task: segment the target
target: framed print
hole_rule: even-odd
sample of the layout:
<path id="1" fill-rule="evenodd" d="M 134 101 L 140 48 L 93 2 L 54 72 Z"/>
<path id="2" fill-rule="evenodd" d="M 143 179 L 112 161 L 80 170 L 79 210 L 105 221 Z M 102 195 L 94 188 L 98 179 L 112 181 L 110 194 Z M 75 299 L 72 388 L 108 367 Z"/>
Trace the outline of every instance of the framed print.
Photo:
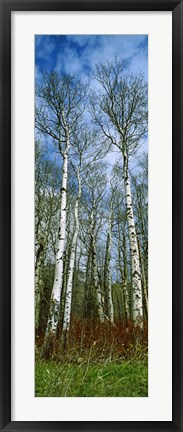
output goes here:
<path id="1" fill-rule="evenodd" d="M 39 1 L 10 2 L 3 0 L 1 4 L 1 72 L 1 120 L 2 124 L 1 159 L 2 184 L 1 195 L 1 410 L 1 430 L 119 429 L 124 430 L 182 430 L 181 297 L 181 190 L 182 36 L 182 1 L 89 2 Z"/>

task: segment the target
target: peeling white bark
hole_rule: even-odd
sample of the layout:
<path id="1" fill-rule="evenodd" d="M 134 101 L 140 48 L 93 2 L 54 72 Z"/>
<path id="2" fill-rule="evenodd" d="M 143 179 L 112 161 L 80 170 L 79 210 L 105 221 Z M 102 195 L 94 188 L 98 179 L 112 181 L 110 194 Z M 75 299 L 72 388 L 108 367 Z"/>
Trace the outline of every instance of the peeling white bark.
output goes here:
<path id="1" fill-rule="evenodd" d="M 65 248 L 66 226 L 67 199 L 67 191 L 68 169 L 68 154 L 70 146 L 69 136 L 69 132 L 65 117 L 64 112 L 62 112 L 62 117 L 64 125 L 66 140 L 66 145 L 65 150 L 63 154 L 63 169 L 61 191 L 60 218 L 58 242 L 56 254 L 55 273 L 52 294 L 52 311 L 51 315 L 52 330 L 56 330 L 58 320 L 60 305 L 60 300 L 62 291 L 63 279 L 63 274 L 64 270 L 63 265 L 63 261 Z"/>
<path id="2" fill-rule="evenodd" d="M 127 319 L 130 318 L 129 298 L 129 293 L 127 287 L 127 265 L 126 248 L 126 243 L 125 234 L 123 231 L 123 257 L 124 267 L 122 270 L 122 278 L 123 292 L 124 304 L 125 310 L 125 314 Z"/>
<path id="3" fill-rule="evenodd" d="M 71 307 L 72 297 L 73 282 L 74 266 L 75 268 L 76 250 L 77 242 L 79 231 L 79 203 L 81 195 L 81 185 L 80 174 L 78 170 L 78 193 L 77 200 L 76 200 L 74 213 L 75 217 L 75 231 L 72 242 L 71 251 L 70 261 L 69 265 L 68 278 L 66 290 L 66 295 L 64 313 L 63 327 L 63 331 L 68 331 L 70 326 Z"/>
<path id="4" fill-rule="evenodd" d="M 131 252 L 132 274 L 132 280 L 133 302 L 133 318 L 135 322 L 141 323 L 143 318 L 142 290 L 141 281 L 141 275 L 139 255 L 138 245 L 133 212 L 132 199 L 131 189 L 128 168 L 128 158 L 127 153 L 124 149 L 123 154 L 124 163 L 123 161 L 124 179 L 125 188 L 127 217 L 129 232 L 130 248 Z"/>

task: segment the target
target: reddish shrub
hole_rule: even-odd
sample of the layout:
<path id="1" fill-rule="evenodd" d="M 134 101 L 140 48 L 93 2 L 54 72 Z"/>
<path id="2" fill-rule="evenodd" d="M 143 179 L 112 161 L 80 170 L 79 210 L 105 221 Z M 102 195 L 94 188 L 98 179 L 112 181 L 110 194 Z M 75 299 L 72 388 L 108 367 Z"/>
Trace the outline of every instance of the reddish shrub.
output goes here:
<path id="1" fill-rule="evenodd" d="M 148 339 L 148 328 L 147 321 L 143 321 L 143 328 L 134 325 L 133 320 L 126 320 L 125 322 L 117 321 L 114 326 L 108 322 L 104 323 L 100 323 L 97 321 L 93 322 L 85 320 L 80 320 L 76 317 L 72 317 L 72 322 L 69 332 L 60 340 L 56 340 L 52 334 L 52 336 L 48 335 L 46 343 L 50 350 L 42 351 L 44 359 L 52 357 L 53 360 L 78 362 L 78 358 L 80 362 L 85 361 L 90 353 L 90 357 L 92 362 L 110 360 L 115 359 L 116 361 L 136 357 L 140 357 L 147 355 Z"/>

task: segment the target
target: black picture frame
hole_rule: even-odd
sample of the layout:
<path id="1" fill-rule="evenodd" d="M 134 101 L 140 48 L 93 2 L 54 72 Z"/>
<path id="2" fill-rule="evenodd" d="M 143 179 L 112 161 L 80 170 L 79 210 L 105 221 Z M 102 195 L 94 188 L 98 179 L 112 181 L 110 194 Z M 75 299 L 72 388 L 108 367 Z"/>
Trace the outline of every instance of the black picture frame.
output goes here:
<path id="1" fill-rule="evenodd" d="M 1 123 L 0 166 L 1 179 L 0 184 L 0 233 L 1 237 L 0 260 L 0 273 L 1 277 L 0 292 L 0 391 L 0 427 L 2 431 L 12 431 L 27 430 L 32 431 L 73 430 L 93 431 L 106 430 L 139 431 L 183 431 L 183 364 L 182 321 L 183 310 L 182 297 L 182 270 L 181 265 L 183 242 L 182 192 L 183 178 L 183 148 L 181 148 L 183 133 L 182 104 L 183 100 L 183 5 L 181 0 L 114 0 L 102 0 L 96 1 L 84 0 L 80 1 L 60 0 L 28 0 L 15 1 L 0 0 L 1 58 L 0 62 L 1 68 L 0 82 L 1 88 L 0 107 L 1 105 L 0 119 Z M 173 405 L 173 412 L 172 421 L 168 422 L 160 421 L 138 422 L 111 422 L 98 422 L 94 421 L 72 422 L 19 421 L 15 422 L 11 421 L 11 270 L 11 141 L 11 11 L 63 11 L 65 10 L 78 11 L 99 11 L 103 10 L 110 11 L 172 11 L 173 27 L 173 56 L 172 60 L 173 74 L 173 142 L 172 150 L 173 190 L 173 207 L 172 211 L 173 219 L 173 301 L 172 305 L 173 311 L 173 391 L 172 395 Z"/>

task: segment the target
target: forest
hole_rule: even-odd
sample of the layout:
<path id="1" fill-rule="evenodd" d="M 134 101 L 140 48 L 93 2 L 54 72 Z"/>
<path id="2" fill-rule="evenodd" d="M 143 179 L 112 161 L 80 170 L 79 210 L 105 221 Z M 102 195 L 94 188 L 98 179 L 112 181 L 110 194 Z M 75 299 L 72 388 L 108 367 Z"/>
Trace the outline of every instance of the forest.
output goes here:
<path id="1" fill-rule="evenodd" d="M 141 71 L 130 72 L 127 60 L 116 57 L 96 64 L 91 76 L 84 80 L 79 76 L 59 71 L 44 71 L 36 82 L 35 93 L 35 363 L 35 396 L 129 396 L 148 396 L 148 187 L 148 157 L 147 148 L 148 126 L 148 85 Z"/>

